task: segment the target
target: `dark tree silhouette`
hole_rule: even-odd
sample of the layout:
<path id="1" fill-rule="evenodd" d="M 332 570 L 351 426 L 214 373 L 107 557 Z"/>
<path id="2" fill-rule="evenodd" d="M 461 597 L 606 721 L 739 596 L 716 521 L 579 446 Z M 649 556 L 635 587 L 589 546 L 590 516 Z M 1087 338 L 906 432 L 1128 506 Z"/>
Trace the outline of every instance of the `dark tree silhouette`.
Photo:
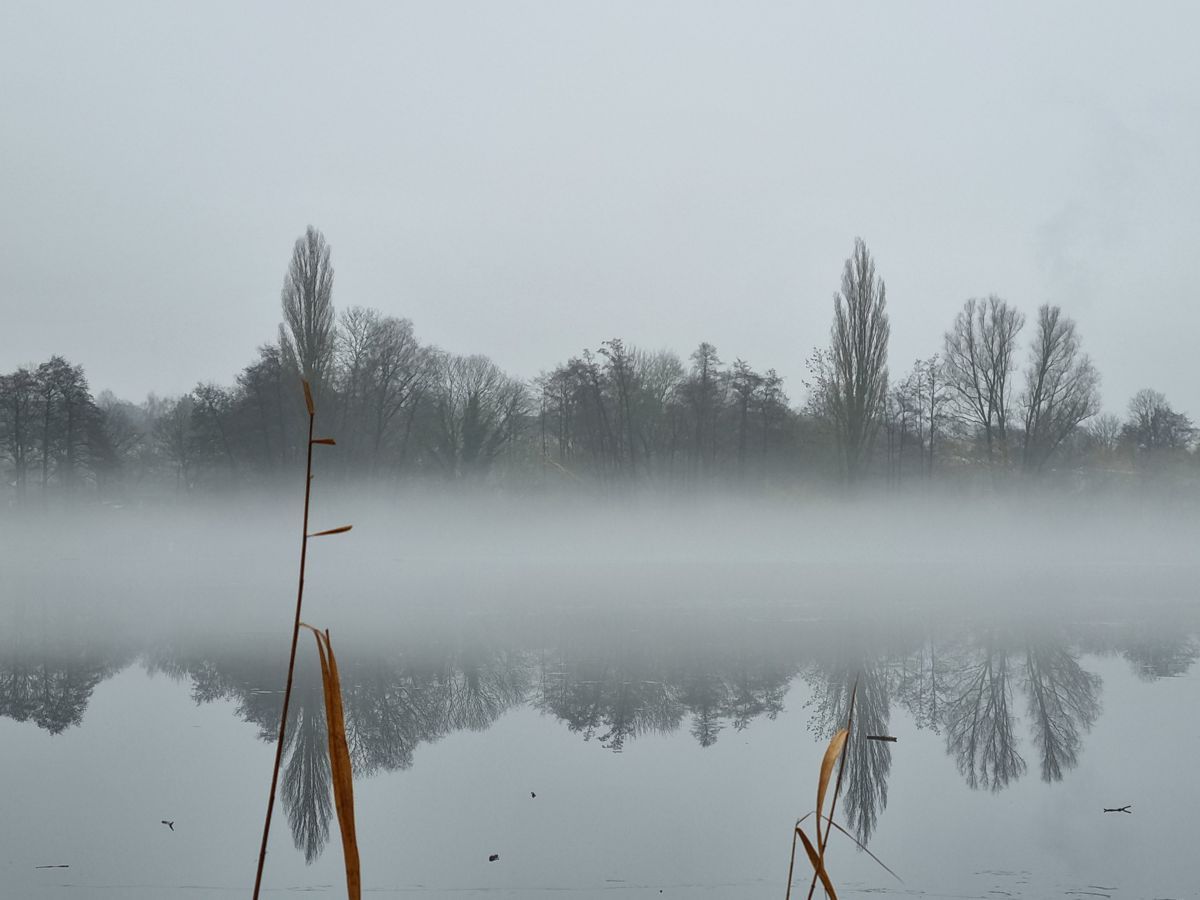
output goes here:
<path id="1" fill-rule="evenodd" d="M 828 393 L 826 403 L 836 425 L 844 472 L 849 482 L 859 481 L 864 471 L 879 427 L 888 385 L 887 353 L 890 328 L 886 307 L 886 290 L 883 280 L 877 276 L 873 258 L 861 238 L 857 238 L 852 255 L 845 261 L 840 292 L 834 295 L 834 322 L 832 326 L 829 379 L 825 389 Z"/>
<path id="2" fill-rule="evenodd" d="M 1063 315 L 1059 307 L 1044 305 L 1039 310 L 1035 334 L 1022 402 L 1025 410 L 1022 461 L 1026 470 L 1040 470 L 1080 424 L 1100 412 L 1099 376 L 1089 358 L 1081 352 L 1074 322 Z"/>
<path id="3" fill-rule="evenodd" d="M 321 232 L 309 225 L 304 235 L 296 240 L 281 294 L 284 321 L 279 330 L 279 342 L 286 360 L 293 371 L 309 382 L 318 398 L 325 393 L 332 373 L 335 345 L 335 328 L 332 295 L 334 272 L 330 259 L 330 248 Z"/>
<path id="4" fill-rule="evenodd" d="M 944 339 L 945 373 L 957 417 L 962 425 L 982 431 L 989 465 L 994 463 L 997 447 L 1003 461 L 1007 462 L 1012 387 L 1011 376 L 1016 366 L 1016 342 L 1024 323 L 1024 316 L 997 296 L 991 295 L 984 300 L 968 299 Z"/>

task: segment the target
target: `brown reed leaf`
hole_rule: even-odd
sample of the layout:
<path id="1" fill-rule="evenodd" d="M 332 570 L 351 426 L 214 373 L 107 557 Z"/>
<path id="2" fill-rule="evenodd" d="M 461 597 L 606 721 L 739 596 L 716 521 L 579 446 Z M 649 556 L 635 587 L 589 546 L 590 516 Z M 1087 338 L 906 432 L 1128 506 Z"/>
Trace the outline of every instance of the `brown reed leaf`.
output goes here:
<path id="1" fill-rule="evenodd" d="M 313 537 L 333 535 L 347 532 L 351 530 L 353 526 L 351 525 L 348 525 L 309 534 L 308 537 L 313 538 Z"/>
<path id="2" fill-rule="evenodd" d="M 821 824 L 824 800 L 832 774 L 834 766 L 842 752 L 848 736 L 848 729 L 840 729 L 830 741 L 822 761 L 819 778 L 817 793 L 817 804 L 816 809 L 817 817 L 815 825 L 818 845 L 823 849 L 824 844 L 821 840 Z"/>
<path id="3" fill-rule="evenodd" d="M 307 411 L 310 417 L 315 415 L 315 408 L 310 385 L 308 381 L 302 378 L 303 389 Z"/>
<path id="4" fill-rule="evenodd" d="M 339 674 L 328 631 L 323 633 L 305 623 L 300 623 L 315 635 L 320 660 L 325 703 L 328 743 L 335 808 L 341 832 L 349 900 L 361 900 L 361 876 L 354 817 L 352 771 L 346 736 Z"/>
<path id="5" fill-rule="evenodd" d="M 836 892 L 825 870 L 823 859 L 802 829 L 797 826 L 796 831 L 804 846 L 817 877 L 821 880 L 822 884 L 831 900 L 837 900 Z"/>

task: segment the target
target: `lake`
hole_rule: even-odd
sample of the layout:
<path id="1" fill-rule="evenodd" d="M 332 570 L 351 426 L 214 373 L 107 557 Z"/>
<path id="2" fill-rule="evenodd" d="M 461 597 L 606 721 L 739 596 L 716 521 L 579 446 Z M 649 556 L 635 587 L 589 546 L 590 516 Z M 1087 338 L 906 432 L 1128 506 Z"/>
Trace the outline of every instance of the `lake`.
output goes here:
<path id="1" fill-rule="evenodd" d="M 329 628 L 341 664 L 365 893 L 393 897 L 783 897 L 794 820 L 812 810 L 823 747 L 855 702 L 855 731 L 836 817 L 904 880 L 896 880 L 839 833 L 830 840 L 829 872 L 840 892 L 964 897 L 1197 897 L 1193 842 L 1196 807 L 1200 631 L 1189 559 L 1171 567 L 1114 539 L 1085 558 L 1017 564 L 998 566 L 930 566 L 894 541 L 860 568 L 813 548 L 812 537 L 777 520 L 742 551 L 665 528 L 651 550 L 648 527 L 614 544 L 595 540 L 613 525 L 589 517 L 504 531 L 486 512 L 455 522 L 452 515 L 421 532 L 367 516 L 370 527 L 318 548 L 306 618 Z M 0 636 L 0 848 L 0 897 L 248 897 L 253 878 L 281 703 L 296 558 L 282 515 L 259 511 L 223 537 L 207 511 L 166 527 L 111 513 L 4 532 L 4 628 Z M 265 882 L 272 896 L 344 895 L 314 644 L 305 634 Z M 1193 537 L 1166 526 L 1154 552 Z M 601 550 L 567 555 L 562 532 Z M 795 896 L 806 894 L 811 870 L 798 858 Z"/>

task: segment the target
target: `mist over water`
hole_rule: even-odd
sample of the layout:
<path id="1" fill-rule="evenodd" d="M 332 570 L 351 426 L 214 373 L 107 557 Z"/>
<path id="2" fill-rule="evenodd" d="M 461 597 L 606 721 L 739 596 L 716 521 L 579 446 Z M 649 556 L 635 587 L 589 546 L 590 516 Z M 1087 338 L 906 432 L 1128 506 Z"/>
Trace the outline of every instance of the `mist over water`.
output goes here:
<path id="1" fill-rule="evenodd" d="M 1184 885 L 1187 876 L 1168 852 L 1189 813 L 1121 751 L 1148 710 L 1167 718 L 1158 733 L 1174 733 L 1172 705 L 1200 700 L 1194 513 L 1187 505 L 1039 496 L 694 498 L 543 496 L 418 492 L 373 498 L 320 477 L 315 483 L 312 530 L 352 523 L 351 533 L 310 541 L 304 620 L 330 629 L 341 661 L 367 887 L 400 896 L 452 896 L 481 890 L 514 897 L 558 887 L 576 894 L 778 896 L 789 821 L 806 812 L 819 748 L 844 719 L 852 686 L 864 731 L 899 736 L 897 744 L 862 742 L 849 759 L 843 813 L 848 827 L 909 881 L 928 889 L 1042 894 L 1051 884 L 1085 891 L 1090 884 Z M 250 857 L 278 720 L 299 549 L 299 504 L 291 493 L 194 498 L 173 505 L 52 510 L 1 526 L 0 726 L 14 762 L 4 779 L 7 796 L 38 790 L 33 826 L 4 836 L 16 855 L 3 877 L 30 897 L 77 897 L 110 882 L 134 897 L 171 896 L 193 882 L 222 897 L 245 891 L 228 860 Z M 287 886 L 336 883 L 338 855 L 313 649 L 303 640 L 271 864 Z M 1109 815 L 1081 831 L 1074 822 L 1130 801 L 1158 845 L 1134 861 Z M 74 805 L 105 809 L 122 828 L 162 847 L 153 861 L 138 865 Z M 1064 858 L 1008 836 L 1045 790 L 1060 798 L 1041 814 Z M 833 858 L 846 887 L 904 890 L 847 845 Z M 156 788 L 123 797 L 92 781 L 60 777 L 64 765 L 122 784 L 141 776 Z M 77 887 L 55 887 L 30 866 L 63 858 Z M 960 859 L 939 865 L 908 838 L 915 830 Z M 188 837 L 186 857 L 154 831 L 165 816 Z M 1190 778 L 1168 761 L 1157 777 Z"/>
<path id="2" fill-rule="evenodd" d="M 317 479 L 311 530 L 353 524 L 352 533 L 318 540 L 311 544 L 306 605 L 308 615 L 340 630 L 362 631 L 472 611 L 497 614 L 556 609 L 671 611 L 682 615 L 711 606 L 817 610 L 834 617 L 899 617 L 914 609 L 962 617 L 1187 600 L 1196 577 L 1196 516 L 1190 503 L 1119 502 L 1058 496 L 822 499 L 781 497 L 757 502 L 714 495 L 672 500 L 640 495 L 614 499 L 417 493 L 374 499 Z M 0 522 L 5 604 L 9 609 L 47 609 L 85 618 L 103 633 L 107 621 L 149 629 L 182 626 L 222 635 L 274 628 L 294 601 L 301 509 L 297 496 L 283 492 L 135 508 L 96 507 Z"/>

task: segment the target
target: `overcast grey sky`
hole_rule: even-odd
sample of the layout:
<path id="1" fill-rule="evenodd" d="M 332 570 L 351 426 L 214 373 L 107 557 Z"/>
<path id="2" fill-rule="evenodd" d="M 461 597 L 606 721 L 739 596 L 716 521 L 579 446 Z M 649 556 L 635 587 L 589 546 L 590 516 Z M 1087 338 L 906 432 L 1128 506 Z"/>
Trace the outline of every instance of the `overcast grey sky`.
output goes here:
<path id="1" fill-rule="evenodd" d="M 312 222 L 332 243 L 337 307 L 361 303 L 413 319 L 419 338 L 458 352 L 483 352 L 522 378 L 610 337 L 687 354 L 700 340 L 784 375 L 797 402 L 807 351 L 827 340 L 833 294 L 855 235 L 864 236 L 888 285 L 893 373 L 940 348 L 941 336 L 965 297 L 996 292 L 1031 314 L 1045 301 L 1065 307 L 1102 373 L 1105 408 L 1121 411 L 1134 390 L 1151 385 L 1197 416 L 1195 258 L 1200 204 L 1200 8 L 1189 4 L 711 4 L 681 3 L 165 4 L 3 4 L 0 25 L 0 372 L 59 353 L 85 366 L 93 386 L 131 398 L 184 391 L 203 379 L 229 384 L 279 322 L 279 291 L 293 240 Z"/>

